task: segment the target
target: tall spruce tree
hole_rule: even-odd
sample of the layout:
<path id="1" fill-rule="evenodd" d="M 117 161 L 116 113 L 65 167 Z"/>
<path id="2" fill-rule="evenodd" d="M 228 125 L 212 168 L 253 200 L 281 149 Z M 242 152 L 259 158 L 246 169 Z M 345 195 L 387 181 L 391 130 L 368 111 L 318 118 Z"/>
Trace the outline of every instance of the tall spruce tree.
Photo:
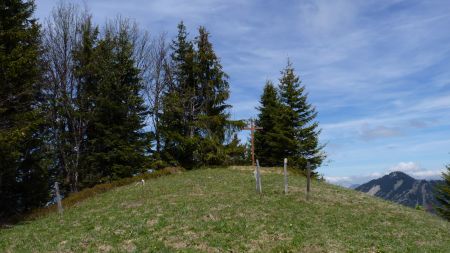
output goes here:
<path id="1" fill-rule="evenodd" d="M 447 171 L 446 173 L 442 173 L 442 176 L 444 181 L 442 184 L 438 185 L 435 194 L 436 200 L 442 205 L 436 208 L 439 214 L 444 218 L 449 221 L 450 221 L 450 164 L 446 166 Z"/>
<path id="2" fill-rule="evenodd" d="M 169 80 L 169 87 L 163 99 L 163 114 L 161 117 L 161 133 L 164 144 L 163 158 L 170 164 L 175 165 L 181 165 L 187 168 L 191 168 L 198 162 L 194 160 L 194 153 L 198 148 L 198 137 L 195 132 L 195 121 L 198 110 L 197 106 L 196 95 L 198 91 L 195 79 L 195 52 L 193 44 L 188 38 L 188 34 L 185 26 L 182 21 L 178 26 L 178 34 L 176 39 L 172 41 L 171 47 L 172 51 L 171 58 L 171 77 Z"/>
<path id="3" fill-rule="evenodd" d="M 300 78 L 295 72 L 291 62 L 288 59 L 288 64 L 281 73 L 281 77 L 279 81 L 279 89 L 281 101 L 285 109 L 286 116 L 283 123 L 285 137 L 290 140 L 282 144 L 285 146 L 285 155 L 291 160 L 293 165 L 301 169 L 305 169 L 308 161 L 311 165 L 313 170 L 322 164 L 325 157 L 322 151 L 323 147 L 319 142 L 320 129 L 316 120 L 317 114 L 315 108 L 308 101 L 308 95 L 305 91 L 305 86 L 302 85 Z"/>
<path id="4" fill-rule="evenodd" d="M 100 40 L 95 50 L 95 61 L 92 65 L 98 79 L 94 101 L 95 107 L 87 131 L 87 153 L 83 160 L 86 161 L 84 165 L 91 178 L 86 180 L 87 184 L 129 176 L 143 169 L 146 159 L 145 152 L 148 141 L 143 130 L 146 111 L 141 97 L 142 85 L 138 78 L 139 70 L 135 66 L 133 59 L 133 50 L 129 35 L 129 31 L 123 27 L 119 27 L 117 32 L 107 29 L 104 39 Z"/>
<path id="5" fill-rule="evenodd" d="M 49 198 L 48 178 L 44 150 L 44 125 L 41 107 L 41 84 L 40 80 L 41 70 L 39 66 L 40 50 L 40 41 L 39 26 L 32 17 L 35 7 L 32 1 L 11 0 L 0 2 L 0 167 L 0 218 L 29 210 L 45 203 Z"/>
<path id="6" fill-rule="evenodd" d="M 285 156 L 286 156 L 284 144 L 291 141 L 287 136 L 283 128 L 283 124 L 285 121 L 286 114 L 285 112 L 286 108 L 282 106 L 277 90 L 271 81 L 267 81 L 262 95 L 260 101 L 260 105 L 257 109 L 259 110 L 258 118 L 256 121 L 257 126 L 262 127 L 262 129 L 255 132 L 255 154 L 262 166 L 275 166 L 280 164 Z"/>
<path id="7" fill-rule="evenodd" d="M 164 99 L 164 112 L 161 119 L 162 125 L 161 131 L 164 138 L 164 156 L 169 162 L 189 168 L 207 165 L 217 165 L 226 163 L 230 156 L 228 151 L 233 152 L 238 148 L 237 144 L 231 140 L 236 129 L 242 126 L 242 122 L 230 120 L 230 116 L 227 111 L 230 106 L 225 102 L 229 97 L 229 85 L 225 74 L 209 40 L 209 35 L 204 27 L 199 27 L 199 34 L 193 43 L 187 37 L 186 28 L 182 22 L 178 26 L 178 36 L 172 43 L 172 74 L 171 83 Z"/>
<path id="8" fill-rule="evenodd" d="M 199 155 L 200 165 L 219 165 L 224 163 L 228 159 L 227 146 L 230 151 L 238 147 L 229 144 L 225 147 L 225 142 L 227 137 L 231 138 L 234 129 L 239 127 L 242 123 L 235 121 L 231 121 L 228 110 L 231 106 L 226 102 L 230 95 L 229 89 L 228 76 L 222 69 L 220 62 L 213 49 L 213 47 L 209 39 L 209 34 L 203 26 L 198 29 L 199 34 L 196 39 L 197 51 L 197 59 L 196 78 L 198 90 L 195 98 L 198 110 L 198 116 L 195 118 L 201 139 Z"/>

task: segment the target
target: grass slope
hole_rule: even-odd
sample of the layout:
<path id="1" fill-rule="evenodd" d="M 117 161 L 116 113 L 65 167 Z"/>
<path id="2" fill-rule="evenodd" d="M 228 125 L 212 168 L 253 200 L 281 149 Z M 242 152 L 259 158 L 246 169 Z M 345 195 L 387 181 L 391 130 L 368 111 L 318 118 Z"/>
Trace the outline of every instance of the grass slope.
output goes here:
<path id="1" fill-rule="evenodd" d="M 149 181 L 143 187 L 134 185 L 124 186 L 89 199 L 65 211 L 62 217 L 56 214 L 0 231 L 0 252 L 156 252 L 184 251 L 189 252 L 212 252 L 223 251 L 244 252 L 251 251 L 336 252 L 450 252 L 450 224 L 427 213 L 387 202 L 355 191 L 319 182 L 312 182 L 312 195 L 309 201 L 305 201 L 305 177 L 291 175 L 289 179 L 290 191 L 286 197 L 283 193 L 283 178 L 279 171 L 264 169 L 262 178 L 263 196 L 255 194 L 255 185 L 250 168 L 238 168 L 200 170 L 168 176 Z"/>

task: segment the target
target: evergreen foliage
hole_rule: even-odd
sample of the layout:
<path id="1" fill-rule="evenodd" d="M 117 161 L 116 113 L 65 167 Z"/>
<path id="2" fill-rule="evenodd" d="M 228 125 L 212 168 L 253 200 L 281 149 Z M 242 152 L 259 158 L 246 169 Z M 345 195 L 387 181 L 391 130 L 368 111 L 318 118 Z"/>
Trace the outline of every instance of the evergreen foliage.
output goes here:
<path id="1" fill-rule="evenodd" d="M 318 124 L 315 120 L 317 113 L 312 105 L 307 101 L 308 95 L 305 91 L 305 87 L 301 83 L 299 76 L 297 76 L 290 60 L 287 65 L 281 73 L 277 90 L 272 83 L 268 82 L 265 87 L 260 103 L 257 125 L 263 128 L 255 133 L 255 152 L 262 165 L 269 166 L 273 166 L 281 164 L 283 158 L 288 158 L 290 166 L 305 170 L 308 161 L 311 165 L 313 170 L 322 164 L 325 156 L 322 152 L 323 146 L 319 142 L 319 133 Z"/>
<path id="2" fill-rule="evenodd" d="M 164 100 L 164 112 L 162 116 L 162 133 L 165 143 L 163 156 L 171 163 L 188 168 L 209 165 L 221 165 L 230 159 L 230 152 L 234 153 L 239 144 L 229 140 L 237 129 L 243 125 L 241 121 L 231 121 L 227 110 L 230 106 L 225 102 L 229 97 L 229 86 L 227 78 L 209 40 L 209 35 L 204 27 L 199 27 L 199 34 L 193 43 L 187 37 L 186 28 L 182 22 L 178 26 L 178 36 L 172 43 L 172 76 L 168 91 Z"/>
<path id="3" fill-rule="evenodd" d="M 96 107 L 96 98 L 98 95 L 98 84 L 101 77 L 96 70 L 98 61 L 97 58 L 97 48 L 99 41 L 98 37 L 99 33 L 98 27 L 94 27 L 89 16 L 80 27 L 81 33 L 81 38 L 79 43 L 73 52 L 74 64 L 74 75 L 76 82 L 77 96 L 74 105 L 77 108 L 75 112 L 79 131 L 79 145 L 80 152 L 78 153 L 82 158 L 81 165 L 77 171 L 80 178 L 77 181 L 82 188 L 94 184 L 98 178 L 100 173 L 96 170 L 87 165 L 88 147 L 88 141 L 87 134 L 89 129 L 95 121 L 94 114 Z"/>
<path id="4" fill-rule="evenodd" d="M 243 122 L 230 120 L 230 115 L 228 111 L 231 106 L 226 103 L 230 95 L 228 79 L 228 75 L 222 71 L 222 67 L 209 39 L 209 34 L 203 26 L 198 29 L 199 34 L 196 39 L 197 49 L 197 67 L 196 80 L 198 84 L 199 91 L 197 95 L 197 102 L 199 110 L 198 123 L 199 133 L 201 137 L 200 155 L 199 160 L 201 165 L 219 165 L 223 164 L 230 159 L 230 152 L 236 152 L 239 146 L 235 139 L 225 146 L 225 144 L 235 131 L 243 126 Z"/>
<path id="5" fill-rule="evenodd" d="M 278 166 L 285 155 L 285 150 L 284 143 L 291 140 L 287 140 L 283 127 L 285 115 L 285 109 L 282 105 L 276 89 L 272 82 L 267 81 L 262 95 L 260 101 L 260 105 L 257 109 L 259 110 L 258 118 L 256 121 L 256 125 L 263 128 L 255 132 L 255 153 L 257 158 L 262 166 Z"/>
<path id="6" fill-rule="evenodd" d="M 442 173 L 442 175 L 444 182 L 441 184 L 437 186 L 436 196 L 435 194 L 436 200 L 442 205 L 436 208 L 439 214 L 444 218 L 449 221 L 450 221 L 450 164 L 446 166 L 447 171 L 446 173 Z"/>
<path id="7" fill-rule="evenodd" d="M 41 83 L 39 62 L 40 54 L 40 27 L 32 17 L 35 7 L 33 2 L 25 2 L 18 0 L 2 1 L 0 5 L 0 166 L 0 218 L 29 210 L 35 207 L 45 204 L 49 198 L 48 175 L 46 168 L 45 149 L 45 123 L 42 119 Z"/>
<path id="8" fill-rule="evenodd" d="M 86 135 L 87 141 L 87 154 L 83 156 L 84 168 L 90 176 L 90 182 L 95 183 L 119 178 L 128 177 L 142 170 L 146 159 L 145 152 L 148 141 L 147 136 L 143 131 L 146 110 L 141 95 L 142 86 L 138 76 L 140 71 L 135 66 L 133 58 L 133 51 L 129 31 L 121 26 L 117 34 L 107 29 L 105 38 L 99 41 L 94 53 L 95 57 L 93 67 L 98 81 L 96 85 L 93 101 L 95 105 Z"/>
<path id="9" fill-rule="evenodd" d="M 325 157 L 322 152 L 323 146 L 319 142 L 320 129 L 318 127 L 318 122 L 316 121 L 317 113 L 314 107 L 308 102 L 308 95 L 305 91 L 305 87 L 301 83 L 300 77 L 296 74 L 291 62 L 288 59 L 288 63 L 284 70 L 281 72 L 282 76 L 279 81 L 279 88 L 281 101 L 285 108 L 286 117 L 284 123 L 286 142 L 282 144 L 286 147 L 286 155 L 293 163 L 298 168 L 305 169 L 307 161 L 311 164 L 312 170 L 321 165 Z"/>
<path id="10" fill-rule="evenodd" d="M 41 38 L 39 32 L 39 26 L 31 16 L 34 10 L 34 3 L 15 0 L 1 3 L 0 63 L 1 67 L 0 106 L 0 162 L 2 166 L 0 173 L 0 216 L 8 216 L 43 205 L 49 200 L 54 182 L 60 182 L 63 197 L 102 182 L 130 176 L 143 171 L 154 161 L 163 161 L 163 165 L 174 164 L 189 168 L 212 165 L 237 164 L 249 158 L 244 155 L 245 146 L 240 144 L 236 131 L 243 126 L 243 122 L 230 120 L 228 99 L 229 91 L 228 77 L 224 71 L 209 39 L 209 34 L 203 26 L 199 28 L 197 38 L 189 40 L 185 25 L 180 22 L 178 37 L 173 41 L 171 59 L 167 60 L 164 52 L 159 52 L 158 70 L 145 65 L 145 56 L 154 53 L 150 43 L 125 19 L 119 19 L 107 25 L 105 31 L 101 34 L 89 14 L 80 12 L 76 5 L 61 3 L 54 9 Z M 158 109 L 148 107 L 143 98 L 144 86 L 144 67 L 147 73 L 164 73 L 158 80 Z M 150 112 L 157 114 L 158 134 L 144 131 L 145 120 Z M 161 50 L 165 50 L 165 41 L 160 41 Z M 152 149 L 152 140 L 156 140 L 156 150 Z"/>
<path id="11" fill-rule="evenodd" d="M 244 122 L 232 119 L 229 110 L 230 85 L 206 29 L 199 27 L 197 36 L 191 40 L 183 23 L 178 24 L 178 36 L 172 41 L 169 60 L 166 41 L 162 35 L 157 48 L 126 19 L 119 19 L 107 25 L 102 33 L 90 15 L 79 11 L 76 5 L 61 2 L 54 10 L 41 36 L 40 27 L 32 17 L 34 6 L 33 1 L 10 0 L 0 3 L 0 165 L 0 217 L 14 215 L 45 204 L 50 200 L 53 184 L 59 182 L 63 196 L 100 183 L 130 176 L 152 168 L 174 165 L 188 168 L 240 164 L 250 161 L 249 146 L 241 144 L 236 132 L 244 127 Z M 257 153 L 263 165 L 277 166 L 283 157 L 287 156 L 301 168 L 307 159 L 315 165 L 322 163 L 322 157 L 316 155 L 321 149 L 317 139 L 319 132 L 314 121 L 317 114 L 307 100 L 304 90 L 289 63 L 283 73 L 278 91 L 270 82 L 265 87 L 257 123 L 265 129 L 256 133 Z M 145 121 L 149 115 L 155 119 L 149 132 Z M 142 94 L 146 91 L 150 93 L 145 102 Z"/>
<path id="12" fill-rule="evenodd" d="M 223 162 L 223 164 L 228 165 L 248 165 L 251 161 L 251 157 L 247 153 L 247 145 L 242 145 L 240 142 L 240 138 L 239 140 L 238 136 L 236 132 L 233 136 L 233 137 L 229 143 L 225 145 L 225 149 L 228 156 L 226 158 L 225 162 Z"/>
<path id="13" fill-rule="evenodd" d="M 172 51 L 171 58 L 171 76 L 168 90 L 164 97 L 161 133 L 164 141 L 164 152 L 163 157 L 171 164 L 180 164 L 188 168 L 193 167 L 195 163 L 194 156 L 194 151 L 198 149 L 198 139 L 195 135 L 195 123 L 194 118 L 198 109 L 196 103 L 196 95 L 197 89 L 195 79 L 195 53 L 193 43 L 188 40 L 186 28 L 182 21 L 178 26 L 178 36 L 172 43 L 171 47 Z"/>

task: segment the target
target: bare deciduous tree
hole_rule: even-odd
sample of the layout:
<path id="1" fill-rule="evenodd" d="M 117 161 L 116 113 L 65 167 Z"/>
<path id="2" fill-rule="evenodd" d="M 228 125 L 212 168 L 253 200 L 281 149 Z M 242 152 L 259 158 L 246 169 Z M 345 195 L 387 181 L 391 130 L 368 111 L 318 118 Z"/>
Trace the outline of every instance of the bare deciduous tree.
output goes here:
<path id="1" fill-rule="evenodd" d="M 166 39 L 166 34 L 163 33 L 156 38 L 151 42 L 147 52 L 143 54 L 141 69 L 142 69 L 142 79 L 144 83 L 144 88 L 146 100 L 150 110 L 150 123 L 155 135 L 155 149 L 158 154 L 161 150 L 161 136 L 159 128 L 160 126 L 160 118 L 162 111 L 162 105 L 164 93 L 167 89 L 170 82 L 169 46 Z"/>
<path id="2" fill-rule="evenodd" d="M 46 20 L 44 31 L 42 39 L 44 50 L 43 59 L 45 66 L 45 75 L 47 83 L 47 89 L 49 112 L 52 124 L 52 143 L 57 162 L 56 163 L 56 177 L 64 177 L 64 186 L 69 187 L 69 191 L 73 192 L 78 191 L 79 162 L 83 137 L 87 123 L 77 111 L 77 105 L 78 87 L 74 73 L 74 63 L 73 52 L 80 42 L 81 26 L 91 18 L 86 12 L 81 12 L 76 5 L 60 2 L 54 9 L 50 18 Z"/>

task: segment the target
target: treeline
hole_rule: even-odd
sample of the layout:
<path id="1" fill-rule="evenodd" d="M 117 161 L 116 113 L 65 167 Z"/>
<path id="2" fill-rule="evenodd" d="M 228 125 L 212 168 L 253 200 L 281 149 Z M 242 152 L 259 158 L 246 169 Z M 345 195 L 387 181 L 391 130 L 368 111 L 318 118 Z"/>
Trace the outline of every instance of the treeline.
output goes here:
<path id="1" fill-rule="evenodd" d="M 224 71 L 209 39 L 209 34 L 204 27 L 199 27 L 196 38 L 190 39 L 183 23 L 178 25 L 178 36 L 169 43 L 164 35 L 151 37 L 134 23 L 120 17 L 108 22 L 102 27 L 94 23 L 91 15 L 72 4 L 58 4 L 47 21 L 40 25 L 32 16 L 35 8 L 33 1 L 12 0 L 0 3 L 0 167 L 0 219 L 28 211 L 33 208 L 46 205 L 51 199 L 54 182 L 59 182 L 64 195 L 104 182 L 167 166 L 181 166 L 187 168 L 240 163 L 245 159 L 243 147 L 235 134 L 245 123 L 230 119 L 228 99 L 230 95 L 228 77 Z"/>

